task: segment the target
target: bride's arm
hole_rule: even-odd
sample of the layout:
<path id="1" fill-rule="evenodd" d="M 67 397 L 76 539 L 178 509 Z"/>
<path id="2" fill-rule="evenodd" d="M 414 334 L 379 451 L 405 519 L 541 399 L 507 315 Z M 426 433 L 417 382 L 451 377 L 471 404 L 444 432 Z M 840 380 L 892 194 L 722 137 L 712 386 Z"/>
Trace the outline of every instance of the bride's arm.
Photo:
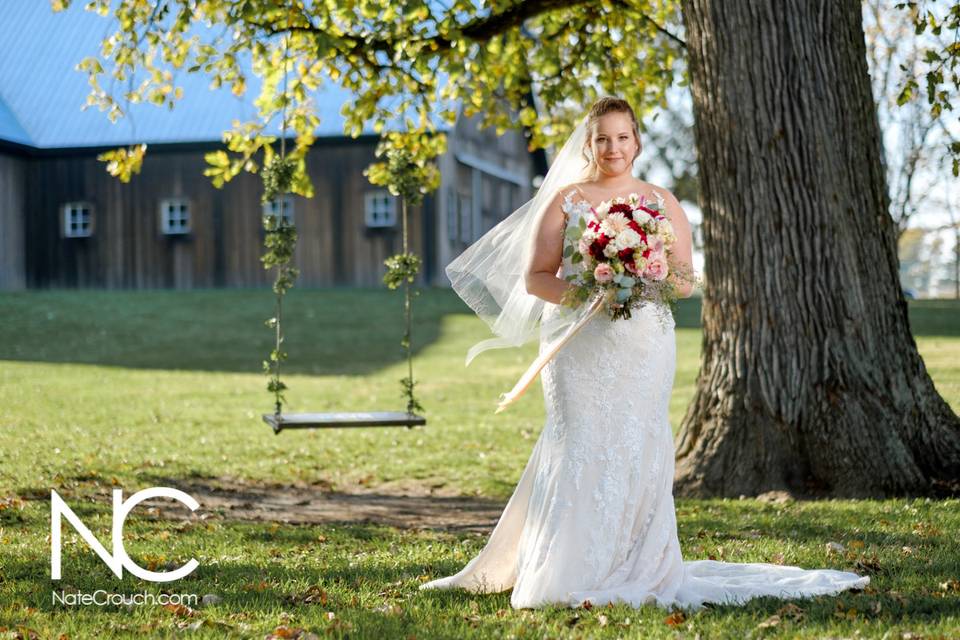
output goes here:
<path id="1" fill-rule="evenodd" d="M 692 247 L 692 236 L 690 226 L 686 216 L 680 204 L 673 194 L 667 190 L 665 200 L 665 213 L 670 221 L 677 239 L 671 250 L 668 278 L 675 284 L 678 297 L 685 298 L 689 297 L 693 290 Z M 678 273 L 686 273 L 686 277 L 678 277 Z"/>
<path id="2" fill-rule="evenodd" d="M 525 284 L 527 292 L 555 304 L 560 304 L 563 293 L 573 285 L 556 276 L 562 260 L 563 240 L 565 221 L 561 206 L 562 195 L 559 191 L 545 211 L 536 230 L 536 236 L 533 256 L 525 273 Z"/>

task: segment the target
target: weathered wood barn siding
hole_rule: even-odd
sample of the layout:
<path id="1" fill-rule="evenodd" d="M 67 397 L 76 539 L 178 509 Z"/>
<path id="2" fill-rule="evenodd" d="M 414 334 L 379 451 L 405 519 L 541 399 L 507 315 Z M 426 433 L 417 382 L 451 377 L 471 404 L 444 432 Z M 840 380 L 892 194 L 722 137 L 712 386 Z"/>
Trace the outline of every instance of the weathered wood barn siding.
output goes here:
<path id="1" fill-rule="evenodd" d="M 37 151 L 21 162 L 26 166 L 24 238 L 19 244 L 25 256 L 25 278 L 27 287 L 170 288 L 266 286 L 273 276 L 262 268 L 261 178 L 244 172 L 218 190 L 204 174 L 204 153 L 220 146 L 215 144 L 150 145 L 141 173 L 124 185 L 108 174 L 96 156 L 100 149 Z M 300 270 L 299 286 L 380 286 L 386 257 L 401 250 L 399 215 L 396 227 L 368 229 L 364 216 L 364 194 L 373 189 L 361 172 L 373 160 L 374 138 L 318 140 L 308 157 L 308 169 L 316 191 L 313 199 L 294 198 L 294 219 L 300 236 L 294 262 Z M 410 248 L 426 260 L 420 282 L 429 281 L 435 272 L 435 237 L 432 198 L 423 207 L 410 210 Z M 85 238 L 63 238 L 62 204 L 76 200 L 93 204 L 93 235 Z M 160 227 L 160 201 L 166 198 L 186 198 L 190 203 L 191 233 L 184 235 L 164 235 Z M 3 168 L 3 175 L 16 175 L 16 169 Z"/>
<path id="2" fill-rule="evenodd" d="M 0 290 L 21 289 L 25 286 L 24 238 L 23 233 L 24 211 L 24 174 L 25 170 L 24 161 L 21 157 L 0 152 Z"/>

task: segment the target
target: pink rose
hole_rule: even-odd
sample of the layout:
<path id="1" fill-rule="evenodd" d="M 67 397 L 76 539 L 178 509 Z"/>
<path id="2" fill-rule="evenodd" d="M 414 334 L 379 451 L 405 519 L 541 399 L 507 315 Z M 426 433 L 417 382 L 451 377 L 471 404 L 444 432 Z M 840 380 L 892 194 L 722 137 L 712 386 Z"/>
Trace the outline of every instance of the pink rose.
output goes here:
<path id="1" fill-rule="evenodd" d="M 614 272 L 612 267 L 607 263 L 599 263 L 594 271 L 594 277 L 597 282 L 602 283 L 607 283 L 613 281 Z"/>
<path id="2" fill-rule="evenodd" d="M 578 243 L 578 250 L 581 255 L 585 258 L 590 257 L 590 249 L 591 243 L 587 242 L 581 238 Z"/>
<path id="3" fill-rule="evenodd" d="M 660 237 L 652 234 L 648 236 L 647 243 L 648 247 L 652 252 L 657 253 L 662 253 L 664 246 L 663 239 Z"/>
<path id="4" fill-rule="evenodd" d="M 661 281 L 665 279 L 667 275 L 667 263 L 665 257 L 662 253 L 651 253 L 642 277 L 650 280 Z"/>

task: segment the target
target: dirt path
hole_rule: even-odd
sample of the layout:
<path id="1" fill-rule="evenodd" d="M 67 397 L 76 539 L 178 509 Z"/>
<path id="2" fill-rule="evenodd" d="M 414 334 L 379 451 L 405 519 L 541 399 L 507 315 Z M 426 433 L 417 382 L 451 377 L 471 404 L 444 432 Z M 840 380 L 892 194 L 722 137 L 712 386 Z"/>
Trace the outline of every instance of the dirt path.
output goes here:
<path id="1" fill-rule="evenodd" d="M 412 529 L 433 529 L 487 533 L 493 529 L 505 505 L 501 502 L 472 497 L 439 495 L 428 488 L 414 485 L 345 491 L 332 491 L 321 486 L 297 485 L 272 485 L 224 479 L 193 481 L 177 479 L 172 485 L 194 497 L 201 504 L 201 511 L 225 520 L 275 522 L 297 524 L 330 523 L 373 523 Z M 168 501 L 151 503 L 162 511 L 166 517 L 186 517 L 190 513 L 183 509 L 172 508 Z"/>

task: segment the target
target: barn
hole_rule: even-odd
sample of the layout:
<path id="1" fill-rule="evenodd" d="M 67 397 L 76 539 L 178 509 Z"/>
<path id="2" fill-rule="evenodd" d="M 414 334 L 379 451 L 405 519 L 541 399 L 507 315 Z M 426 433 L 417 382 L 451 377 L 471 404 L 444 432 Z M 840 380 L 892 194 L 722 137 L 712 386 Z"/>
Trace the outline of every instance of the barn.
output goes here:
<path id="1" fill-rule="evenodd" d="M 94 108 L 82 110 L 89 90 L 86 74 L 73 68 L 85 56 L 97 55 L 100 41 L 112 32 L 109 20 L 85 11 L 79 2 L 63 13 L 53 13 L 48 2 L 8 0 L 0 27 L 0 289 L 71 288 L 191 288 L 268 286 L 273 276 L 260 265 L 263 237 L 260 177 L 244 172 L 218 190 L 204 174 L 204 153 L 225 148 L 221 136 L 234 120 L 255 121 L 258 84 L 252 75 L 246 95 L 238 98 L 227 89 L 209 90 L 207 78 L 184 73 L 175 79 L 185 93 L 173 111 L 152 105 L 131 105 L 128 116 L 114 123 Z M 300 271 L 298 286 L 380 286 L 385 258 L 401 250 L 399 203 L 388 192 L 370 184 L 361 172 L 373 161 L 377 138 L 371 128 L 355 139 L 343 135 L 341 109 L 352 97 L 337 87 L 323 87 L 315 95 L 321 122 L 306 163 L 316 194 L 308 200 L 295 195 L 269 205 L 293 219 L 300 237 L 294 260 Z M 411 212 L 411 249 L 423 258 L 419 285 L 448 285 L 442 266 L 532 195 L 532 180 L 544 161 L 528 151 L 523 131 L 498 135 L 478 127 L 476 119 L 463 117 L 447 129 L 448 151 L 439 159 L 442 186 Z M 140 142 L 149 144 L 142 171 L 126 184 L 109 175 L 96 156 L 104 151 Z"/>

